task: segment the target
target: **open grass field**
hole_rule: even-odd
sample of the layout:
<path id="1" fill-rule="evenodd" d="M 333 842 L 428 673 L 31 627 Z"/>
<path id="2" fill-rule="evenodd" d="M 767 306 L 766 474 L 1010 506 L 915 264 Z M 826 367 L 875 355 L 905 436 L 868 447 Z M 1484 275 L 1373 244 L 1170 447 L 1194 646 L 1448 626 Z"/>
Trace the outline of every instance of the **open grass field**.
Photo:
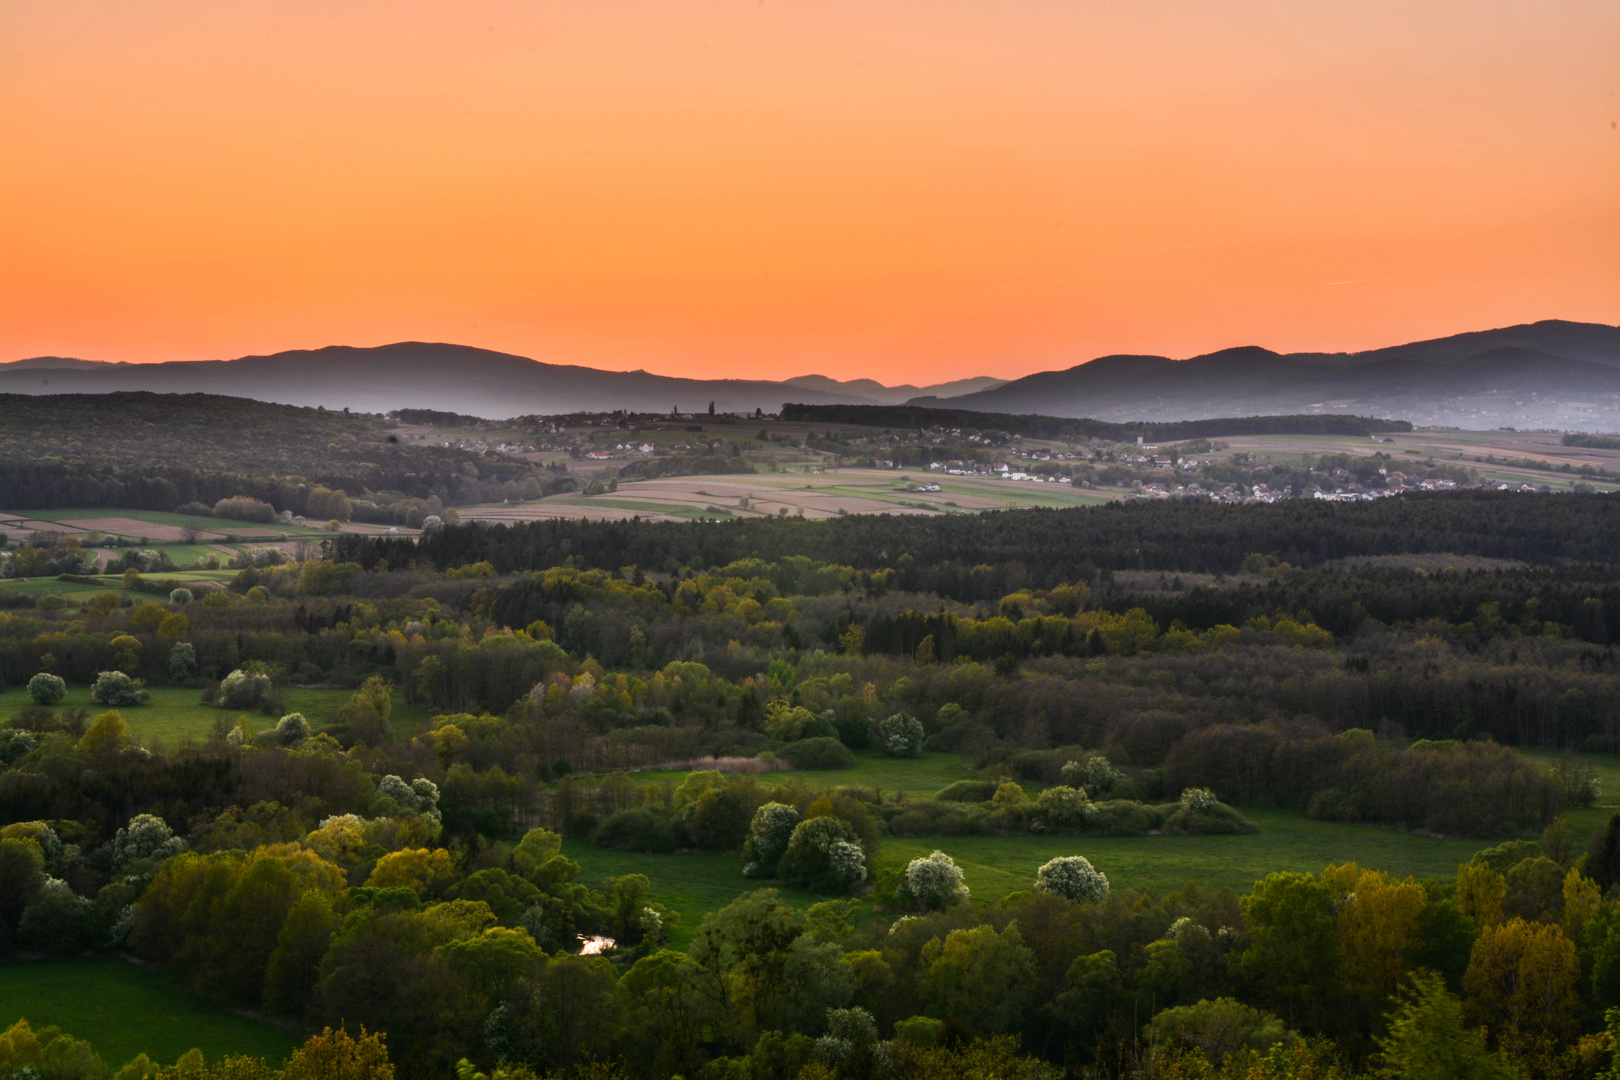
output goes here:
<path id="1" fill-rule="evenodd" d="M 205 741 L 220 721 L 233 725 L 239 713 L 202 704 L 199 690 L 173 687 L 150 687 L 151 703 L 118 709 L 133 736 L 150 749 L 155 743 L 171 749 L 186 739 Z M 290 687 L 285 690 L 287 712 L 302 712 L 317 731 L 329 725 L 336 710 L 350 699 L 353 691 L 340 688 L 308 688 Z M 417 730 L 426 723 L 427 710 L 405 704 L 396 689 L 392 719 L 396 729 L 403 733 Z M 93 716 L 108 710 L 92 701 L 88 686 L 70 686 L 61 707 L 85 709 Z M 0 717 L 7 717 L 29 703 L 25 687 L 12 687 L 0 692 Z M 259 731 L 274 725 L 276 718 L 252 712 L 251 721 Z"/>
<path id="2" fill-rule="evenodd" d="M 143 1052 L 157 1061 L 170 1063 L 195 1046 L 211 1060 L 230 1053 L 262 1058 L 278 1066 L 303 1039 L 289 1031 L 244 1017 L 197 997 L 173 974 L 145 970 L 113 957 L 0 964 L 0 1029 L 25 1018 L 35 1029 L 54 1024 L 75 1037 L 87 1040 L 113 1070 Z"/>
<path id="3" fill-rule="evenodd" d="M 1038 836 L 998 836 L 891 838 L 884 840 L 876 869 L 897 868 L 936 849 L 945 851 L 961 865 L 975 901 L 992 902 L 1032 887 L 1038 866 L 1058 855 L 1083 854 L 1102 870 L 1116 890 L 1145 886 L 1164 893 L 1194 881 L 1206 888 L 1247 892 L 1257 880 L 1277 870 L 1318 872 L 1331 863 L 1355 862 L 1399 876 L 1447 878 L 1488 842 L 1421 837 L 1387 830 L 1312 821 L 1297 811 L 1245 810 L 1260 830 L 1252 835 L 1215 837 L 1146 836 L 1115 838 Z M 744 893 L 774 884 L 742 877 L 740 856 L 702 853 L 640 854 L 594 849 L 583 841 L 569 840 L 564 852 L 582 866 L 580 880 L 591 885 L 627 873 L 644 873 L 652 880 L 655 899 L 681 912 L 682 922 L 670 940 L 678 947 L 686 946 L 703 917 Z M 781 887 L 784 901 L 803 908 L 824 898 Z M 861 909 L 874 918 L 872 901 L 866 900 Z"/>

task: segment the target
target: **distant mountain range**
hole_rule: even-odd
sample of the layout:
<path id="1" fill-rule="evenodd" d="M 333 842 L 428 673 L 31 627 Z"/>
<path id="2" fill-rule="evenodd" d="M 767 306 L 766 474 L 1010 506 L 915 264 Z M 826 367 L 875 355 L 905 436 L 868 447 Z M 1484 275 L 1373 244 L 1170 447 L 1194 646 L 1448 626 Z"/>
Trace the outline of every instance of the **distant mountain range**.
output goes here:
<path id="1" fill-rule="evenodd" d="M 1353 353 L 1277 353 L 1250 345 L 1180 360 L 1159 356 L 1105 356 L 1067 369 L 1042 372 L 1007 382 L 984 377 L 922 387 L 890 387 L 869 379 L 841 382 L 816 374 L 779 381 L 691 379 L 554 364 L 462 345 L 409 342 L 370 348 L 335 346 L 229 360 L 131 364 L 42 356 L 0 365 L 0 393 L 205 392 L 291 404 L 381 412 L 408 406 L 490 417 L 609 410 L 703 412 L 712 400 L 718 412 L 776 412 L 785 404 L 938 404 L 969 410 L 1103 419 L 1165 421 L 1268 414 L 1351 413 L 1470 428 L 1537 427 L 1620 431 L 1620 327 L 1553 320 Z"/>
<path id="2" fill-rule="evenodd" d="M 491 418 L 622 409 L 641 412 L 703 412 L 712 401 L 718 412 L 777 412 L 787 399 L 817 404 L 896 404 L 920 395 L 942 398 L 1001 385 L 1001 380 L 982 378 L 925 387 L 888 387 L 868 379 L 845 384 L 816 374 L 787 381 L 674 378 L 640 371 L 618 372 L 550 363 L 462 345 L 410 342 L 367 348 L 333 346 L 221 361 L 182 361 L 151 364 L 107 363 L 57 357 L 36 357 L 0 365 L 0 393 L 42 394 L 147 391 L 166 393 L 202 392 L 299 405 L 383 412 L 399 408 L 429 408 Z"/>
<path id="3" fill-rule="evenodd" d="M 1110 420 L 1184 420 L 1210 417 L 1337 412 L 1405 419 L 1417 424 L 1483 429 L 1507 426 L 1583 430 L 1620 430 L 1620 326 L 1546 321 L 1354 353 L 1277 353 L 1253 346 L 1228 349 L 1179 361 L 1160 356 L 1109 355 L 1064 370 L 1041 372 L 986 390 L 948 398 L 949 408 L 1018 414 L 1029 413 Z M 922 396 L 908 403 L 925 406 L 948 399 Z"/>

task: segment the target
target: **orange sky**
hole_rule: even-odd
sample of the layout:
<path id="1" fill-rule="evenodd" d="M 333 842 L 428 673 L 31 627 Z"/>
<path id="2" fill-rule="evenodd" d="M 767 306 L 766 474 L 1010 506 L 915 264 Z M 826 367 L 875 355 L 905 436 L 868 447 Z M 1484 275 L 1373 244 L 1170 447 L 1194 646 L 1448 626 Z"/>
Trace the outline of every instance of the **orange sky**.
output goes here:
<path id="1" fill-rule="evenodd" d="M 277 0 L 0 0 L 0 360 L 43 354 L 135 361 L 218 358 L 290 348 L 417 339 L 465 342 L 550 360 L 673 374 L 782 377 L 809 372 L 921 383 L 977 374 L 1014 376 L 1124 350 L 1182 356 L 1234 344 L 1347 350 L 1549 317 L 1620 323 L 1620 11 L 1614 0 L 1270 0 L 725 0 L 410 3 Z"/>

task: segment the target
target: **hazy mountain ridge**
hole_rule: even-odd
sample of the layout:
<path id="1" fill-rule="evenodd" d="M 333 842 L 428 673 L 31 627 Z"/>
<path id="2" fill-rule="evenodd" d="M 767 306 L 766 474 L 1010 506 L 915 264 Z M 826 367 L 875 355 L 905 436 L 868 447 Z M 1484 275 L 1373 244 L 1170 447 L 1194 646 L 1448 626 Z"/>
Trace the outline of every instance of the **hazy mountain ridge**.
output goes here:
<path id="1" fill-rule="evenodd" d="M 0 393 L 204 392 L 299 405 L 379 412 L 404 407 L 434 408 L 497 418 L 522 414 L 593 411 L 702 412 L 713 402 L 717 412 L 777 412 L 788 400 L 805 404 L 949 404 L 951 408 L 1117 420 L 1167 421 L 1243 415 L 1351 412 L 1463 427 L 1537 427 L 1620 431 L 1620 327 L 1554 320 L 1474 332 L 1355 353 L 1277 353 L 1254 345 L 1230 348 L 1183 360 L 1151 355 L 1109 355 L 1063 370 L 1042 371 L 1007 383 L 986 376 L 925 387 L 889 387 L 870 379 L 840 381 L 814 374 L 784 380 L 694 379 L 557 364 L 464 345 L 406 342 L 371 348 L 336 346 L 227 360 L 132 364 L 44 356 L 0 365 Z"/>
<path id="2" fill-rule="evenodd" d="M 1620 327 L 1547 321 L 1347 354 L 1282 354 L 1252 346 L 1227 349 L 1179 361 L 1160 356 L 1107 356 L 1065 370 L 1040 372 L 999 387 L 951 399 L 951 408 L 1117 420 L 1183 420 L 1216 416 L 1343 411 L 1398 417 L 1418 423 L 1480 428 L 1508 426 L 1609 430 L 1620 428 Z M 918 398 L 911 403 L 926 406 L 934 399 Z"/>

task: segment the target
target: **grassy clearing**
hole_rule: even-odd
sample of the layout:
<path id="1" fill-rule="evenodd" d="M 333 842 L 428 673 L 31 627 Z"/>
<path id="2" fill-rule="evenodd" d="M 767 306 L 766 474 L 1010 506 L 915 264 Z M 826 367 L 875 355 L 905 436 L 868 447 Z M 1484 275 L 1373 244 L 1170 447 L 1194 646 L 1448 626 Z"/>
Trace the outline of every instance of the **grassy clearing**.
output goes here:
<path id="1" fill-rule="evenodd" d="M 172 1062 L 195 1046 L 211 1059 L 230 1054 L 244 1054 L 280 1065 L 302 1040 L 290 1031 L 240 1016 L 223 1007 L 203 1001 L 174 975 L 142 969 L 114 957 L 11 963 L 0 966 L 0 1028 L 25 1018 L 35 1028 L 54 1024 L 78 1038 L 87 1039 L 110 1067 L 116 1068 L 142 1052 L 161 1062 Z"/>
<path id="2" fill-rule="evenodd" d="M 239 712 L 202 704 L 198 689 L 174 687 L 149 687 L 150 704 L 119 709 L 133 735 L 149 748 L 157 742 L 171 749 L 187 738 L 201 742 L 209 738 L 216 724 L 222 721 L 233 726 Z M 317 731 L 330 724 L 337 709 L 351 698 L 353 691 L 341 688 L 306 688 L 290 687 L 285 690 L 287 712 L 301 712 Z M 406 705 L 396 689 L 392 721 L 397 732 L 412 732 L 425 725 L 429 711 L 417 706 Z M 94 716 L 108 710 L 92 701 L 88 686 L 71 686 L 60 707 L 84 709 Z M 30 703 L 24 687 L 12 687 L 0 692 L 0 716 L 8 716 Z M 254 727 L 261 732 L 274 725 L 277 718 L 255 712 L 248 714 Z"/>
<path id="3" fill-rule="evenodd" d="M 1354 862 L 1399 876 L 1446 878 L 1488 842 L 1427 838 L 1380 829 L 1316 822 L 1293 810 L 1246 810 L 1261 831 L 1245 836 L 1201 837 L 1148 836 L 1117 838 L 1034 836 L 998 836 L 891 838 L 884 840 L 876 869 L 897 868 L 938 848 L 961 864 L 975 901 L 989 903 L 1032 886 L 1039 865 L 1058 855 L 1083 854 L 1105 872 L 1116 890 L 1146 886 L 1165 893 L 1193 881 L 1206 888 L 1248 892 L 1256 881 L 1277 870 L 1318 872 L 1331 863 Z M 743 878 L 739 854 L 686 853 L 655 855 L 598 850 L 577 839 L 565 843 L 566 855 L 582 865 L 580 881 L 593 885 L 622 874 L 644 873 L 652 880 L 655 899 L 681 912 L 682 920 L 671 941 L 684 949 L 704 917 L 746 892 L 775 884 Z M 823 898 L 782 887 L 784 901 L 801 909 Z M 877 917 L 869 899 L 861 905 L 866 918 Z"/>
<path id="4" fill-rule="evenodd" d="M 1577 848 L 1577 854 L 1593 832 L 1603 827 L 1620 806 L 1620 758 L 1599 754 L 1583 754 L 1578 755 L 1582 761 L 1593 768 L 1600 782 L 1600 794 L 1591 808 L 1571 808 L 1563 814 Z M 1553 765 L 1561 757 L 1557 751 L 1530 749 L 1520 751 L 1532 760 L 1545 767 Z"/>
<path id="5" fill-rule="evenodd" d="M 929 796 L 957 780 L 974 778 L 959 754 L 924 753 L 915 759 L 890 758 L 875 750 L 855 751 L 857 766 L 849 769 L 807 771 L 791 770 L 755 774 L 762 784 L 770 786 L 789 780 L 796 780 L 817 791 L 847 785 L 879 788 L 886 794 L 904 792 L 910 797 Z M 645 771 L 632 774 L 638 783 L 668 780 L 678 784 L 689 774 L 683 771 Z"/>

